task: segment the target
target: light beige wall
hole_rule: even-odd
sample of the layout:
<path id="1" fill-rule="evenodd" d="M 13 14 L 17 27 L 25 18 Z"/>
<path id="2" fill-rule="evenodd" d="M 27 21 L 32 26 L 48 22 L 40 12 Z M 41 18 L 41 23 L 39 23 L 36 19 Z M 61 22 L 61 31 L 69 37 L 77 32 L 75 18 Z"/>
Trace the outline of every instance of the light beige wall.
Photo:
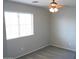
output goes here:
<path id="1" fill-rule="evenodd" d="M 51 43 L 54 47 L 55 46 L 67 49 L 75 51 L 76 49 L 76 13 L 75 15 L 76 12 L 75 7 L 64 7 L 63 9 L 59 10 L 59 12 L 55 14 L 51 14 Z"/>
<path id="2" fill-rule="evenodd" d="M 50 31 L 49 26 L 50 28 L 49 14 L 49 12 L 43 8 L 39 7 L 33 7 L 31 6 L 18 3 L 9 2 L 5 2 L 4 5 L 4 11 L 11 11 L 18 12 L 33 13 L 34 15 L 34 35 L 26 37 L 19 38 L 17 39 L 7 40 L 7 56 L 17 57 L 18 56 L 23 55 L 30 52 L 30 51 L 34 51 L 38 49 L 49 45 Z"/>

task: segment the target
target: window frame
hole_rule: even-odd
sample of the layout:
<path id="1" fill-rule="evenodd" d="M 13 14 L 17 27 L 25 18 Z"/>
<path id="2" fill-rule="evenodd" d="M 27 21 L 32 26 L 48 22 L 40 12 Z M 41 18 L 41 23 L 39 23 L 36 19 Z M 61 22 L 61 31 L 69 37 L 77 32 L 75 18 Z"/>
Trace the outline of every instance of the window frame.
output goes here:
<path id="1" fill-rule="evenodd" d="M 8 40 L 15 39 L 23 37 L 31 36 L 34 35 L 34 14 L 33 13 L 29 13 L 25 12 L 26 13 L 22 12 L 17 12 L 9 11 L 5 11 L 4 14 L 5 24 L 6 36 L 7 41 Z M 22 35 L 18 34 L 18 37 L 10 38 L 7 37 L 7 32 L 6 28 L 7 30 L 6 25 L 6 21 L 5 16 L 5 12 L 13 13 L 17 13 L 18 15 L 21 14 L 30 14 L 31 16 L 31 20 L 32 24 L 31 22 L 32 26 L 31 24 L 32 31 L 30 35 L 27 35 L 27 34 L 23 36 L 20 36 Z M 18 24 L 18 29 L 20 25 L 21 24 Z M 20 30 L 19 28 L 18 33 L 19 33 L 20 33 L 19 29 Z M 18 17 L 18 16 L 17 15 L 17 17 Z M 18 19 L 19 21 L 19 18 Z M 19 22 L 18 21 L 18 23 L 19 23 Z"/>

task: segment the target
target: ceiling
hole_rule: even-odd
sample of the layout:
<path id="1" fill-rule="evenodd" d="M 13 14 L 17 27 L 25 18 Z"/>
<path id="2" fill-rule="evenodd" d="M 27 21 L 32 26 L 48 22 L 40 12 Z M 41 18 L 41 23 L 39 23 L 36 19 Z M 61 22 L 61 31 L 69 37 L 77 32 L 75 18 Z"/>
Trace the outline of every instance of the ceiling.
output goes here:
<path id="1" fill-rule="evenodd" d="M 10 1 L 17 2 L 27 4 L 36 6 L 47 7 L 48 5 L 52 0 L 7 0 Z M 76 0 L 60 0 L 56 2 L 58 2 L 58 3 L 63 5 L 66 6 L 72 6 L 70 7 L 76 6 Z M 38 1 L 40 3 L 32 3 L 32 1 Z"/>

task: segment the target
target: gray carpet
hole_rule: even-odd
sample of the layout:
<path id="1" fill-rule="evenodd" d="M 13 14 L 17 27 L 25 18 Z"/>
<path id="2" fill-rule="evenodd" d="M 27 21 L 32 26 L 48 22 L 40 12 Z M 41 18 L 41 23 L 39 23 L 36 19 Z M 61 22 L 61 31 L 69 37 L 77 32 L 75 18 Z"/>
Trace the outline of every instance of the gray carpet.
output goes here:
<path id="1" fill-rule="evenodd" d="M 76 59 L 75 55 L 77 54 L 74 52 L 63 49 L 51 46 L 47 46 L 49 47 L 46 47 L 42 49 L 32 53 L 19 58 L 16 59 Z"/>

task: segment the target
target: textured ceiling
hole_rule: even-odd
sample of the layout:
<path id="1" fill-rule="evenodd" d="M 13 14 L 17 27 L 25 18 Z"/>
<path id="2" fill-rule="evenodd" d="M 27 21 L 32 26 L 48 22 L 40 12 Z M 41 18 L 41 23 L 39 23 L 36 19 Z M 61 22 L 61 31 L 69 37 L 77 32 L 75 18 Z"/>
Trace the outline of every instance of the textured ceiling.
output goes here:
<path id="1" fill-rule="evenodd" d="M 22 3 L 32 5 L 36 6 L 47 7 L 48 5 L 51 1 L 52 0 L 9 0 L 7 1 L 12 1 Z M 58 2 L 59 4 L 63 4 L 65 6 L 72 6 L 70 7 L 76 6 L 76 0 L 59 0 Z M 39 3 L 32 3 L 32 1 L 39 1 Z"/>

